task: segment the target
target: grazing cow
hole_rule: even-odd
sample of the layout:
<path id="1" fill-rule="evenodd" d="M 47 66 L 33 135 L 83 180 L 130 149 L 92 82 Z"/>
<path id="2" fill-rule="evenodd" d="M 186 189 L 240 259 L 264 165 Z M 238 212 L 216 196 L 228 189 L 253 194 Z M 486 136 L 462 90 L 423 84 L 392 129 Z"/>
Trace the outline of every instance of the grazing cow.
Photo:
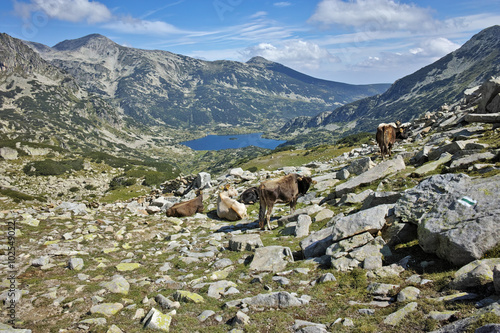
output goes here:
<path id="1" fill-rule="evenodd" d="M 271 230 L 270 223 L 270 218 L 274 204 L 278 202 L 283 203 L 289 203 L 291 212 L 292 214 L 295 210 L 296 203 L 299 195 L 304 195 L 308 190 L 310 186 L 313 182 L 311 177 L 301 176 L 297 174 L 289 174 L 278 179 L 265 181 L 260 184 L 259 189 L 260 208 L 259 213 L 259 227 L 264 231 L 266 223 L 269 230 Z"/>
<path id="2" fill-rule="evenodd" d="M 391 150 L 396 140 L 397 133 L 400 132 L 401 135 L 402 130 L 399 126 L 399 122 L 395 123 L 391 123 L 387 124 L 383 123 L 378 126 L 376 134 L 376 141 L 380 149 L 380 151 L 383 161 L 385 153 L 391 157 Z"/>
<path id="3" fill-rule="evenodd" d="M 191 216 L 197 213 L 202 213 L 204 208 L 203 203 L 203 195 L 201 191 L 199 191 L 198 196 L 195 198 L 188 201 L 177 203 L 170 208 L 166 211 L 166 216 L 171 217 L 182 217 Z"/>
<path id="4" fill-rule="evenodd" d="M 237 191 L 226 187 L 226 191 L 220 192 L 217 201 L 217 214 L 219 218 L 225 219 L 231 221 L 235 221 L 247 217 L 247 212 L 245 204 L 239 202 L 232 198 L 233 197 L 237 196 Z"/>
<path id="5" fill-rule="evenodd" d="M 256 203 L 259 199 L 258 187 L 250 187 L 241 194 L 240 197 L 239 201 L 245 204 L 252 204 Z"/>

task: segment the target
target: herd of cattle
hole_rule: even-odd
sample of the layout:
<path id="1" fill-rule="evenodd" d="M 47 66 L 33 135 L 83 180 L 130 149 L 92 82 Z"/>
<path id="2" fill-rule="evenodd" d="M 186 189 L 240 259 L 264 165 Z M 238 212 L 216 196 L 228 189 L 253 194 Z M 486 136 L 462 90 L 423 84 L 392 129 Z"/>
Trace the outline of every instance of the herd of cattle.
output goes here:
<path id="1" fill-rule="evenodd" d="M 263 231 L 267 227 L 271 231 L 270 222 L 271 215 L 275 203 L 288 203 L 292 214 L 294 212 L 298 197 L 305 194 L 314 182 L 311 177 L 303 176 L 295 174 L 289 174 L 278 179 L 264 181 L 257 187 L 252 187 L 245 190 L 239 197 L 239 201 L 234 198 L 238 196 L 237 191 L 229 187 L 225 187 L 219 194 L 217 200 L 217 214 L 219 218 L 234 221 L 247 217 L 246 204 L 255 204 L 258 200 L 260 204 L 259 215 L 259 226 Z M 391 150 L 397 139 L 406 139 L 408 134 L 400 122 L 385 124 L 380 124 L 377 129 L 376 136 L 376 141 L 380 149 L 382 159 L 384 159 L 384 155 L 391 155 Z M 174 205 L 166 211 L 166 215 L 170 217 L 184 217 L 203 212 L 204 208 L 202 191 L 198 190 L 197 197 L 191 200 L 178 203 Z"/>

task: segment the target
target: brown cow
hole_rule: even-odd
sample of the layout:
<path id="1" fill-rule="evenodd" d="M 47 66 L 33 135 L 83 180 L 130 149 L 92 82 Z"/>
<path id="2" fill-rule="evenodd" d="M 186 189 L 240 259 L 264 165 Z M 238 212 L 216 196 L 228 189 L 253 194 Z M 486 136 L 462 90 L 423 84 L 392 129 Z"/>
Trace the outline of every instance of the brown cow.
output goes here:
<path id="1" fill-rule="evenodd" d="M 391 157 L 391 151 L 394 144 L 396 140 L 397 134 L 402 135 L 402 129 L 399 125 L 399 121 L 395 123 L 391 123 L 387 124 L 383 123 L 378 126 L 376 136 L 376 141 L 380 149 L 380 151 L 383 161 L 385 153 Z"/>
<path id="2" fill-rule="evenodd" d="M 270 223 L 270 218 L 274 204 L 278 202 L 283 203 L 289 203 L 290 207 L 291 213 L 295 212 L 295 207 L 297 202 L 298 196 L 306 193 L 313 182 L 311 177 L 301 176 L 297 174 L 289 174 L 278 179 L 265 181 L 260 184 L 259 189 L 260 208 L 259 213 L 259 227 L 264 231 L 266 223 L 269 230 L 271 230 Z"/>
<path id="3" fill-rule="evenodd" d="M 170 208 L 166 211 L 166 216 L 171 217 L 182 217 L 191 216 L 197 213 L 202 213 L 204 208 L 203 203 L 203 194 L 200 190 L 197 197 L 188 201 L 177 203 Z"/>

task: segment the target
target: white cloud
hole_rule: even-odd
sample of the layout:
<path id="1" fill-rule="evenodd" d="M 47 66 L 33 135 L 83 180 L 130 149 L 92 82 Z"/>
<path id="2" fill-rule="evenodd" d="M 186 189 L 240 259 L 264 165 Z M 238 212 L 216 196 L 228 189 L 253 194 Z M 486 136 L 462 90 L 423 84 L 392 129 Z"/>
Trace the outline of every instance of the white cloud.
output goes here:
<path id="1" fill-rule="evenodd" d="M 311 17 L 310 22 L 322 24 L 327 26 L 332 25 L 338 25 L 371 31 L 378 31 L 405 30 L 414 32 L 434 29 L 442 23 L 433 18 L 431 10 L 419 7 L 413 4 L 405 4 L 391 0 L 352 0 L 347 2 L 340 0 L 322 0 L 318 5 L 315 12 Z"/>
<path id="2" fill-rule="evenodd" d="M 461 45 L 454 43 L 449 40 L 445 38 L 439 37 L 441 38 L 434 38 L 426 40 L 418 44 L 417 47 L 409 50 L 411 54 L 429 57 L 441 57 L 459 48 Z"/>
<path id="3" fill-rule="evenodd" d="M 287 7 L 291 5 L 291 3 L 289 2 L 277 2 L 273 4 L 276 7 Z"/>
<path id="4" fill-rule="evenodd" d="M 161 35 L 174 34 L 179 34 L 185 32 L 181 30 L 172 25 L 162 21 L 151 21 L 138 19 L 128 16 L 126 17 L 122 17 L 118 20 L 115 20 L 105 24 L 104 27 L 117 31 L 133 34 Z"/>
<path id="5" fill-rule="evenodd" d="M 329 63 L 338 62 L 338 58 L 335 57 L 327 50 L 314 43 L 301 40 L 288 40 L 277 46 L 270 43 L 261 43 L 252 47 L 247 48 L 241 52 L 242 56 L 248 59 L 255 56 L 261 56 L 269 60 L 277 62 L 294 68 L 298 70 L 305 69 L 318 69 L 322 64 Z"/>
<path id="6" fill-rule="evenodd" d="M 111 11 L 103 4 L 96 1 L 80 0 L 31 0 L 31 3 L 24 3 L 14 2 L 14 10 L 21 16 L 26 18 L 32 13 L 36 11 L 40 11 L 46 14 L 49 18 L 53 18 L 65 21 L 76 22 L 86 21 L 91 24 L 109 21 L 112 17 Z"/>

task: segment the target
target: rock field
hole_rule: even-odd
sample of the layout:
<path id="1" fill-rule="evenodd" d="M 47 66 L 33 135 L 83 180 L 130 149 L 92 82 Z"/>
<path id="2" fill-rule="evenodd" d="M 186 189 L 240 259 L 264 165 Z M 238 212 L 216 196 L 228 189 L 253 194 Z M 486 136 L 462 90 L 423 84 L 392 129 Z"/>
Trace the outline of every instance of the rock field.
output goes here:
<path id="1" fill-rule="evenodd" d="M 494 117 L 499 111 L 483 100 L 498 104 L 498 85 L 488 84 L 469 92 L 462 101 L 425 115 L 408 125 L 412 136 L 396 146 L 390 159 L 382 160 L 375 145 L 365 145 L 326 162 L 314 162 L 303 166 L 251 172 L 236 168 L 218 176 L 202 173 L 184 183 L 179 179 L 164 183 L 165 192 L 157 191 L 134 200 L 90 207 L 79 201 L 58 201 L 42 206 L 0 211 L 2 237 L 0 268 L 2 310 L 0 332 L 141 332 L 145 331 L 200 332 L 398 332 L 404 329 L 412 331 L 457 332 L 499 332 L 500 323 L 500 130 Z M 258 203 L 247 207 L 248 217 L 234 223 L 216 217 L 216 196 L 226 184 L 240 192 L 265 180 L 293 172 L 311 176 L 316 182 L 305 196 L 300 198 L 297 211 L 290 216 L 288 206 L 278 205 L 274 207 L 271 232 L 258 229 Z M 191 217 L 167 218 L 164 211 L 177 202 L 194 198 L 196 189 L 203 190 L 205 210 Z M 4 157 L 2 168 L 6 171 L 8 158 Z M 491 117 L 481 118 L 477 113 L 488 113 Z M 4 151 L 5 156 L 12 156 L 12 151 Z"/>

